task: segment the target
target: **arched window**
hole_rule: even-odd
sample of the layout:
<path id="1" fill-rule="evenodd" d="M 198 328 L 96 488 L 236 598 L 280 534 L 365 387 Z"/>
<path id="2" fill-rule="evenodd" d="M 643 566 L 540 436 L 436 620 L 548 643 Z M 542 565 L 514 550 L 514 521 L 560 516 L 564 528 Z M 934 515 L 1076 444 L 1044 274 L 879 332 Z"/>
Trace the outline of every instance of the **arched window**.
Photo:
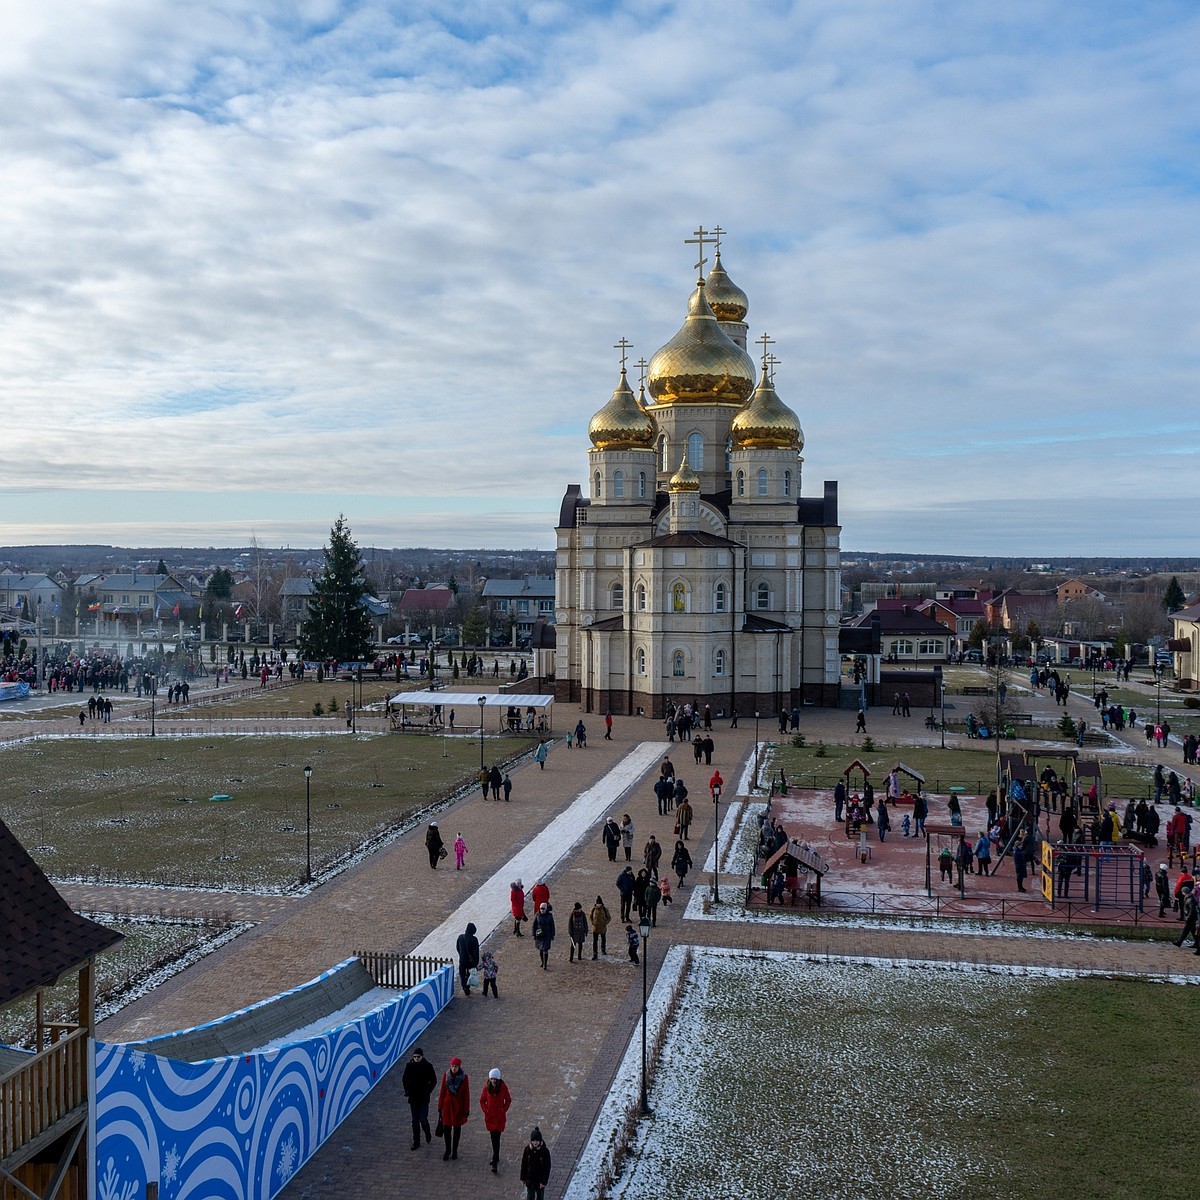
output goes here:
<path id="1" fill-rule="evenodd" d="M 622 610 L 624 601 L 624 592 L 622 584 L 618 583 L 613 585 L 612 590 L 612 601 L 611 608 L 618 610 Z"/>
<path id="2" fill-rule="evenodd" d="M 727 438 L 725 449 L 725 462 L 724 469 L 727 474 L 732 470 L 732 449 L 733 447 L 732 438 Z"/>
<path id="3" fill-rule="evenodd" d="M 636 670 L 638 675 L 646 675 L 646 653 L 645 649 L 639 647 L 636 653 Z"/>
<path id="4" fill-rule="evenodd" d="M 702 433 L 694 432 L 688 436 L 687 445 L 687 454 L 688 462 L 692 469 L 698 472 L 703 469 L 704 451 L 704 441 Z"/>
<path id="5" fill-rule="evenodd" d="M 792 493 L 792 476 L 790 471 L 784 471 L 783 488 L 784 497 L 790 497 Z"/>
<path id="6" fill-rule="evenodd" d="M 764 468 L 758 471 L 757 476 L 757 496 L 764 497 L 768 495 L 768 471 Z"/>
<path id="7" fill-rule="evenodd" d="M 676 651 L 673 656 L 673 677 L 684 677 L 685 672 L 684 667 L 684 655 L 682 651 Z"/>
<path id="8" fill-rule="evenodd" d="M 647 607 L 647 594 L 645 585 L 638 583 L 636 590 L 636 606 L 638 611 L 646 611 Z"/>
<path id="9" fill-rule="evenodd" d="M 717 649 L 714 654 L 714 676 L 724 676 L 726 668 L 726 652 L 722 649 Z"/>
<path id="10" fill-rule="evenodd" d="M 593 495 L 595 498 L 599 498 L 601 494 L 601 476 L 598 471 L 594 474 L 593 487 Z"/>
<path id="11" fill-rule="evenodd" d="M 755 601 L 757 610 L 766 610 L 770 608 L 770 589 L 768 584 L 764 582 L 757 585 Z"/>
<path id="12" fill-rule="evenodd" d="M 622 471 L 618 469 L 613 473 L 613 494 L 614 498 L 624 498 L 624 476 Z"/>
<path id="13" fill-rule="evenodd" d="M 670 470 L 669 455 L 669 445 L 666 436 L 662 435 L 659 440 L 660 464 L 660 469 L 664 471 Z"/>
<path id="14" fill-rule="evenodd" d="M 745 496 L 745 476 L 742 471 L 738 471 L 736 477 L 736 492 L 737 496 Z"/>
<path id="15" fill-rule="evenodd" d="M 638 490 L 637 492 L 638 498 L 645 498 L 646 494 L 646 474 L 644 471 L 638 473 Z"/>
<path id="16" fill-rule="evenodd" d="M 893 652 L 898 657 L 912 657 L 914 653 L 914 648 L 912 640 L 901 639 L 893 643 Z"/>
<path id="17" fill-rule="evenodd" d="M 726 611 L 727 599 L 726 587 L 724 583 L 718 583 L 714 591 L 714 611 L 722 613 Z"/>
<path id="18" fill-rule="evenodd" d="M 687 612 L 687 595 L 685 586 L 682 582 L 678 582 L 673 585 L 672 592 L 672 608 L 674 612 Z"/>

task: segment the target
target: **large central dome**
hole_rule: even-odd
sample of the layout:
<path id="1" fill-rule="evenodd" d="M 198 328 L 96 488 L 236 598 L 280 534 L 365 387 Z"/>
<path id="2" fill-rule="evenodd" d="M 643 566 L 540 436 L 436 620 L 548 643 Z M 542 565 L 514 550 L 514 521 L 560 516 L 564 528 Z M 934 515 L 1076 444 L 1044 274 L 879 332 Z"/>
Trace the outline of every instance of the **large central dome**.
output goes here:
<path id="1" fill-rule="evenodd" d="M 706 298 L 705 285 L 701 280 L 690 298 L 687 317 L 681 330 L 650 359 L 646 384 L 653 404 L 663 406 L 678 403 L 727 403 L 741 406 L 751 394 L 755 386 L 756 374 L 752 360 L 721 328 Z"/>

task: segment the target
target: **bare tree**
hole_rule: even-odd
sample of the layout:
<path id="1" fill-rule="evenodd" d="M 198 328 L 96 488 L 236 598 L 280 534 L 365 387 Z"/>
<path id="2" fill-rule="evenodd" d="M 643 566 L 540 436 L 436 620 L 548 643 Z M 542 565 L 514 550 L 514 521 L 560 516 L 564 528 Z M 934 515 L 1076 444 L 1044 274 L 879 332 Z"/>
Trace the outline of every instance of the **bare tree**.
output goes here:
<path id="1" fill-rule="evenodd" d="M 1146 643 L 1154 636 L 1168 634 L 1170 623 L 1163 610 L 1161 593 L 1150 590 L 1142 592 L 1127 593 L 1120 598 L 1120 606 L 1123 618 L 1124 631 L 1128 642 Z"/>

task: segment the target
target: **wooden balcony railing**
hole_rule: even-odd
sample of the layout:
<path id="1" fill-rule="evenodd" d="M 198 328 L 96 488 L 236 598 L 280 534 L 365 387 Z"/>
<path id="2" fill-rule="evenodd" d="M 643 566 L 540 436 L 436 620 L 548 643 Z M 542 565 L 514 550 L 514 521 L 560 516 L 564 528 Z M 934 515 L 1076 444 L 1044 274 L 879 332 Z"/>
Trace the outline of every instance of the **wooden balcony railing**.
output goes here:
<path id="1" fill-rule="evenodd" d="M 88 1052 L 87 1029 L 79 1028 L 67 1034 L 11 1073 L 0 1079 L 0 1162 L 4 1162 L 76 1111 L 83 1112 L 88 1097 Z"/>

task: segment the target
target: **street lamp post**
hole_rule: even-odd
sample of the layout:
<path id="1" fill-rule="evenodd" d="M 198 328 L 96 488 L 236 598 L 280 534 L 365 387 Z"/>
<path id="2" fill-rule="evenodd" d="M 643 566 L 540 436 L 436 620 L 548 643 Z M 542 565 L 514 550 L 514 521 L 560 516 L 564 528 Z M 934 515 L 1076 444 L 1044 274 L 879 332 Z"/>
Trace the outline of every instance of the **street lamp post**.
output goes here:
<path id="1" fill-rule="evenodd" d="M 927 893 L 927 897 L 932 897 L 931 866 L 931 841 L 930 836 L 927 831 L 925 832 L 926 850 L 925 878 Z"/>
<path id="2" fill-rule="evenodd" d="M 311 870 L 311 778 L 314 770 L 310 765 L 306 765 L 303 769 L 306 787 L 306 882 L 311 882 L 312 877 Z"/>
<path id="3" fill-rule="evenodd" d="M 759 786 L 759 722 L 760 714 L 757 709 L 754 714 L 755 718 L 755 739 L 754 762 L 754 787 L 757 792 Z"/>
<path id="4" fill-rule="evenodd" d="M 713 894 L 712 898 L 714 903 L 720 903 L 719 880 L 720 823 L 719 806 L 721 787 L 719 783 L 712 786 L 712 798 L 714 803 L 715 821 L 715 829 L 713 853 L 714 858 L 713 881 Z"/>
<path id="5" fill-rule="evenodd" d="M 157 681 L 155 675 L 149 675 L 149 687 L 151 698 L 151 737 L 155 737 L 155 718 L 156 714 L 155 709 L 156 692 L 157 688 Z"/>
<path id="6" fill-rule="evenodd" d="M 480 746 L 480 770 L 484 770 L 484 718 L 486 701 L 486 697 L 481 695 L 477 700 L 480 712 L 479 738 Z"/>
<path id="7" fill-rule="evenodd" d="M 1156 723 L 1161 725 L 1161 694 L 1163 667 L 1162 664 L 1156 661 L 1155 668 L 1157 687 L 1156 714 Z"/>
<path id="8" fill-rule="evenodd" d="M 642 1010 L 641 1084 L 640 1107 L 642 1116 L 650 1115 L 651 1110 L 648 1104 L 647 1081 L 647 974 L 648 944 L 651 928 L 651 922 L 648 914 L 644 914 L 639 920 L 639 929 L 642 941 L 643 987 Z"/>

